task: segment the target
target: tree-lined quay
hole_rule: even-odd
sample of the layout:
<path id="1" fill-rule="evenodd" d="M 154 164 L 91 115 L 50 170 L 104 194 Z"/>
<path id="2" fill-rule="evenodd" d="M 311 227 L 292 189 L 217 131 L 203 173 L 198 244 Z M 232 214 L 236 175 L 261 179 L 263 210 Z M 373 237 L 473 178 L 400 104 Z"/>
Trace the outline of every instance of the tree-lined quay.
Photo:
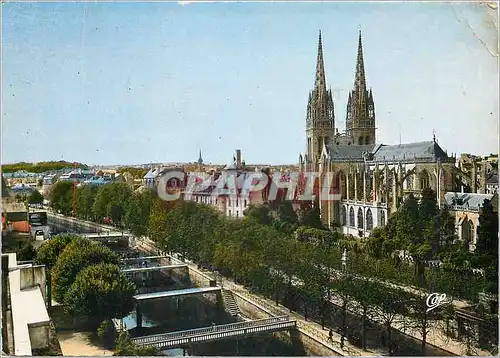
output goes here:
<path id="1" fill-rule="evenodd" d="M 163 251 L 180 253 L 183 257 L 215 270 L 295 311 L 325 324 L 335 314 L 340 315 L 339 334 L 366 348 L 366 328 L 370 321 L 381 323 L 385 331 L 382 339 L 390 352 L 394 351 L 392 336 L 393 329 L 402 322 L 420 332 L 422 339 L 422 352 L 425 353 L 427 336 L 436 322 L 444 322 L 448 336 L 453 334 L 450 324 L 455 314 L 452 304 L 426 313 L 425 291 L 445 293 L 453 299 L 462 299 L 477 305 L 481 292 L 497 293 L 498 251 L 498 223 L 490 203 L 486 200 L 481 211 L 476 252 L 470 253 L 465 244 L 457 240 L 453 221 L 445 208 L 439 209 L 431 190 L 424 190 L 419 201 L 410 196 L 389 219 L 386 227 L 373 230 L 372 235 L 365 239 L 356 239 L 323 229 L 317 207 L 313 205 L 296 213 L 289 202 L 271 203 L 258 207 L 250 207 L 242 220 L 233 220 L 222 216 L 211 207 L 193 202 L 176 201 L 165 202 L 157 198 L 154 191 L 133 192 L 124 185 L 117 183 L 96 188 L 89 186 L 77 189 L 76 217 L 101 223 L 110 221 L 114 226 L 128 229 L 136 236 L 149 236 Z M 494 323 L 490 327 L 491 336 L 474 342 L 472 329 L 462 329 L 460 340 L 464 342 L 464 353 L 470 353 L 479 346 L 493 352 L 497 345 L 496 328 L 497 312 L 476 310 L 476 315 L 486 322 Z M 71 213 L 71 186 L 60 182 L 52 190 L 51 201 L 53 209 L 67 215 Z M 347 313 L 353 306 L 361 314 L 359 327 L 347 327 Z M 402 250 L 411 260 L 401 259 L 399 254 Z M 443 264 L 437 266 L 428 264 L 437 259 Z M 292 277 L 304 284 L 294 284 Z M 330 299 L 334 300 L 337 306 L 330 305 Z M 342 260 L 344 249 L 348 255 Z M 415 287 L 415 293 L 406 287 Z"/>

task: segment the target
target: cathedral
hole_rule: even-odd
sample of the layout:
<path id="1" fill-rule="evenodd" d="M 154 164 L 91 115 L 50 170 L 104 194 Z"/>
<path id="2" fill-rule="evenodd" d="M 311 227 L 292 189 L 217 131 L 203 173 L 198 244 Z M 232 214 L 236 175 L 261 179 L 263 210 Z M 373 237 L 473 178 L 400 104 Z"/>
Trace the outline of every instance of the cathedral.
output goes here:
<path id="1" fill-rule="evenodd" d="M 461 185 L 456 182 L 466 182 L 475 186 L 475 182 L 455 167 L 456 158 L 448 155 L 438 144 L 435 138 L 429 141 L 391 145 L 377 143 L 375 104 L 372 89 L 367 86 L 364 64 L 361 31 L 358 40 L 357 59 L 353 89 L 349 92 L 345 123 L 345 132 L 340 133 L 335 126 L 335 105 L 331 90 L 327 88 L 321 33 L 319 37 L 314 89 L 309 94 L 306 115 L 306 153 L 299 155 L 299 164 L 302 171 L 316 172 L 333 177 L 333 190 L 342 196 L 340 201 L 330 201 L 319 199 L 322 222 L 329 228 L 338 227 L 343 233 L 365 238 L 375 226 L 384 226 L 389 215 L 396 210 L 406 195 L 413 193 L 417 198 L 422 189 L 429 187 L 433 189 L 440 205 L 445 203 L 444 192 L 453 191 Z M 319 184 L 322 193 L 324 180 L 320 179 Z"/>

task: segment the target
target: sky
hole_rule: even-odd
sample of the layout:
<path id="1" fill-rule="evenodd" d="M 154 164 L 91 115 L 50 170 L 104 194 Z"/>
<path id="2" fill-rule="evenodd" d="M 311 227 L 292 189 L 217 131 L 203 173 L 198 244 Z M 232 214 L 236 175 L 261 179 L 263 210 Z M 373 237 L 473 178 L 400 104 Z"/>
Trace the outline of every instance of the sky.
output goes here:
<path id="1" fill-rule="evenodd" d="M 327 85 L 332 89 L 335 105 L 335 124 L 341 133 L 345 128 L 346 102 L 354 81 L 358 28 L 362 30 L 366 77 L 374 95 L 378 144 L 397 144 L 432 140 L 434 130 L 439 145 L 449 153 L 471 153 L 482 155 L 498 152 L 498 36 L 496 11 L 477 3 L 152 3 L 4 3 L 2 7 L 2 162 L 64 160 L 95 164 L 127 164 L 197 161 L 200 148 L 205 162 L 224 164 L 231 162 L 235 149 L 240 149 L 246 163 L 293 164 L 306 149 L 305 118 L 308 94 L 313 87 L 319 29 L 322 33 Z"/>

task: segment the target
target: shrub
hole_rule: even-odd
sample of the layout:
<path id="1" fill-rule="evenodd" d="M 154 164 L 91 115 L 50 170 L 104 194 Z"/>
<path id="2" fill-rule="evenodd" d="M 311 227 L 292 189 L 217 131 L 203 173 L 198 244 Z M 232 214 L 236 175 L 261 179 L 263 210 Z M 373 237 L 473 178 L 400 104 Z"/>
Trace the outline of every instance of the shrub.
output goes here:
<path id="1" fill-rule="evenodd" d="M 59 302 L 63 302 L 66 294 L 74 282 L 78 274 L 87 267 L 94 264 L 105 263 L 118 264 L 119 260 L 118 256 L 109 249 L 101 244 L 82 238 L 78 238 L 77 240 L 73 240 L 59 256 L 53 270 L 52 274 L 54 289 L 54 298 Z"/>

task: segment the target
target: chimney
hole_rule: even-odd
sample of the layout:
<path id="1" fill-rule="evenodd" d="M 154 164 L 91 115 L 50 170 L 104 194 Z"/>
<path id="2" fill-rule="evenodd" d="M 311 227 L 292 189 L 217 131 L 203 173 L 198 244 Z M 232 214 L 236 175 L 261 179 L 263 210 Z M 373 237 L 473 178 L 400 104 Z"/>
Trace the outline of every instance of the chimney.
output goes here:
<path id="1" fill-rule="evenodd" d="M 239 169 L 241 166 L 241 151 L 242 150 L 238 149 L 236 151 L 236 167 Z"/>

